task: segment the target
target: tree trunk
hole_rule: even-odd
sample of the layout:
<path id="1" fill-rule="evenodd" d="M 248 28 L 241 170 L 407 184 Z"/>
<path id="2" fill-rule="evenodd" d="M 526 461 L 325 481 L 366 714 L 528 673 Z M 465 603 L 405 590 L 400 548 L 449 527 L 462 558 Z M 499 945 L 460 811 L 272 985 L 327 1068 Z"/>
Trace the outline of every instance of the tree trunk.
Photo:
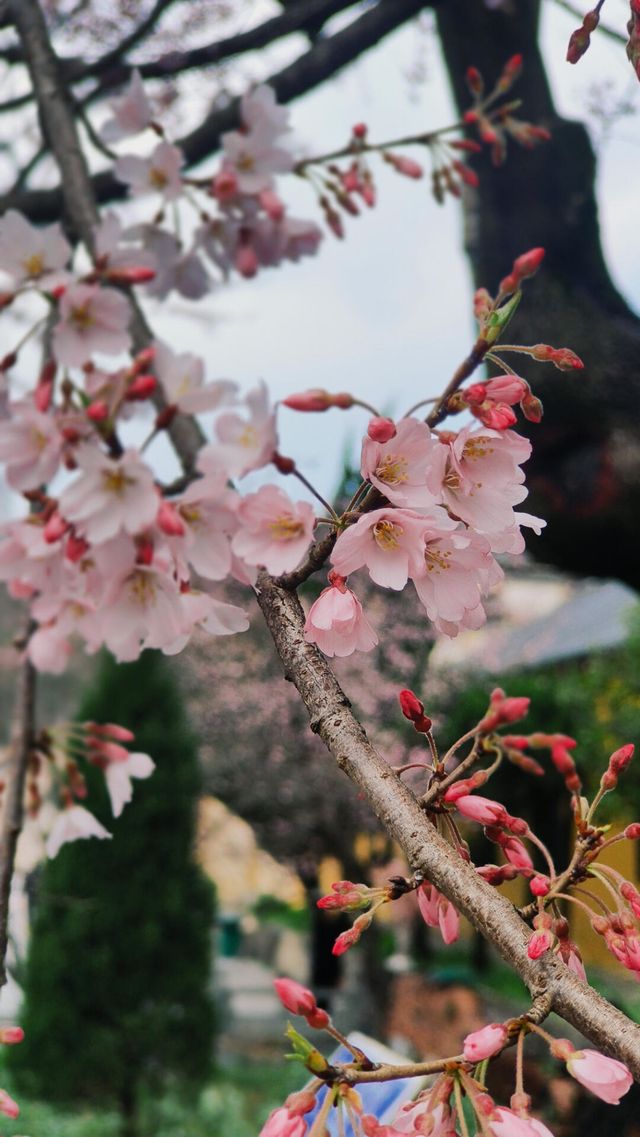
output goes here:
<path id="1" fill-rule="evenodd" d="M 640 408 L 640 322 L 612 284 L 602 253 L 594 188 L 596 162 L 587 132 L 581 124 L 560 119 L 555 110 L 537 41 L 539 0 L 515 0 L 498 10 L 464 0 L 449 0 L 437 9 L 438 26 L 456 102 L 462 110 L 470 105 L 463 77 L 468 65 L 478 66 L 490 87 L 509 56 L 521 51 L 525 67 L 514 93 L 523 100 L 522 117 L 551 128 L 553 140 L 529 153 L 511 142 L 506 165 L 494 170 L 486 154 L 479 158 L 480 188 L 467 195 L 465 241 L 476 283 L 494 290 L 516 256 L 531 247 L 545 246 L 546 257 L 539 275 L 526 285 L 524 302 L 509 331 L 509 341 L 572 347 L 585 361 L 585 371 L 560 372 L 548 364 L 516 365 L 545 403 L 544 423 L 525 427 L 535 447 L 526 471 L 531 492 L 525 507 L 545 517 L 549 524 L 542 537 L 531 539 L 532 554 L 578 574 L 619 577 L 637 588 L 640 584 L 640 546 L 637 540 L 637 519 L 640 508 L 640 441 L 637 425 Z"/>

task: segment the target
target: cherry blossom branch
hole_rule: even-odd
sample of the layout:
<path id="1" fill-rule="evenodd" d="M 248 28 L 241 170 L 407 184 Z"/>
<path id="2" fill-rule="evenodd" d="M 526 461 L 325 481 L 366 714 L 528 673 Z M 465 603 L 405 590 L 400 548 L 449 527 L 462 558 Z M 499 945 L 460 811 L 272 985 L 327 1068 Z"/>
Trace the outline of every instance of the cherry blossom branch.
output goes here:
<path id="1" fill-rule="evenodd" d="M 26 772 L 34 730 L 35 672 L 29 660 L 25 658 L 21 664 L 18 675 L 14 723 L 3 772 L 4 783 L 2 817 L 0 823 L 0 987 L 6 983 L 6 955 L 8 940 L 9 903 L 17 843 L 23 824 L 23 804 Z M 28 634 L 28 624 L 22 636 L 16 644 L 16 648 L 23 648 Z"/>
<path id="2" fill-rule="evenodd" d="M 471 922 L 520 976 L 535 1000 L 549 999 L 554 1009 L 598 1047 L 627 1064 L 636 1077 L 640 1079 L 640 1027 L 572 973 L 558 957 L 549 953 L 537 960 L 530 959 L 526 950 L 531 931 L 511 904 L 458 857 L 425 816 L 414 795 L 397 777 L 372 745 L 352 712 L 347 698 L 322 655 L 304 640 L 304 615 L 298 598 L 263 572 L 258 579 L 257 591 L 258 601 L 283 664 L 286 679 L 294 683 L 308 711 L 312 730 L 320 736 L 340 767 L 362 791 L 389 834 L 400 844 L 414 871 L 422 872 Z"/>
<path id="3" fill-rule="evenodd" d="M 65 214 L 89 251 L 93 251 L 95 228 L 100 222 L 90 173 L 82 147 L 71 103 L 61 76 L 59 61 L 51 45 L 43 15 L 38 0 L 14 0 L 13 8 L 16 27 L 20 36 L 39 109 L 43 134 L 59 166 Z M 170 438 L 186 472 L 192 471 L 197 451 L 205 440 L 196 419 L 177 414 L 168 428 Z M 132 311 L 131 330 L 135 347 L 138 351 L 149 345 L 153 335 L 134 296 L 129 289 L 128 296 Z M 159 392 L 155 398 L 156 406 L 161 410 L 166 404 Z"/>
<path id="4" fill-rule="evenodd" d="M 428 4 L 423 0 L 386 0 L 374 8 L 368 10 L 326 40 L 320 39 L 302 56 L 264 81 L 274 89 L 279 103 L 287 104 L 331 77 L 395 29 L 419 14 Z M 239 102 L 235 100 L 226 107 L 212 110 L 196 128 L 176 143 L 184 153 L 186 169 L 212 156 L 218 150 L 222 133 L 237 128 Z M 34 221 L 58 221 L 64 206 L 62 185 L 53 189 L 25 191 L 17 195 L 7 195 L 0 200 L 0 209 L 16 208 Z M 90 178 L 94 200 L 101 202 L 124 199 L 128 189 L 108 170 Z M 12 0 L 16 24 L 18 14 L 35 10 L 33 1 Z M 41 24 L 42 18 L 39 7 L 35 5 Z"/>

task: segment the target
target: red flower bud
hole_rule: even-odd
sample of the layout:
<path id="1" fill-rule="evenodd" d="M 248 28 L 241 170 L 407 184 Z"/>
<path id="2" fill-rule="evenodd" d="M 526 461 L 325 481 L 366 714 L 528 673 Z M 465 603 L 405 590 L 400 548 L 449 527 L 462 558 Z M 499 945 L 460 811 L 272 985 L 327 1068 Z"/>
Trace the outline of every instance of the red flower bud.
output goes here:
<path id="1" fill-rule="evenodd" d="M 129 386 L 125 398 L 130 401 L 143 401 L 150 397 L 155 391 L 157 387 L 157 381 L 154 375 L 148 374 L 142 374 L 137 376 Z"/>
<path id="2" fill-rule="evenodd" d="M 512 272 L 517 278 L 518 282 L 535 274 L 540 266 L 545 255 L 545 250 L 541 247 L 536 247 L 519 256 L 513 263 Z"/>
<path id="3" fill-rule="evenodd" d="M 395 437 L 397 432 L 394 422 L 390 419 L 383 417 L 376 416 L 369 421 L 367 432 L 369 438 L 378 443 L 384 443 Z"/>

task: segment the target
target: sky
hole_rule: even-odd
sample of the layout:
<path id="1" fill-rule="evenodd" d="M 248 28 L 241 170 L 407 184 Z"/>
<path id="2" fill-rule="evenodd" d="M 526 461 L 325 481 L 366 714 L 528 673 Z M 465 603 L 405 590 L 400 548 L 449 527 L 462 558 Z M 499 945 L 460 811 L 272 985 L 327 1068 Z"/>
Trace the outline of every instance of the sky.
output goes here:
<path id="1" fill-rule="evenodd" d="M 235 278 L 195 304 L 178 298 L 147 306 L 151 325 L 177 350 L 202 354 L 209 379 L 232 378 L 245 389 L 264 378 L 274 399 L 312 387 L 349 391 L 390 414 L 400 414 L 419 399 L 438 395 L 472 342 L 471 278 L 462 247 L 462 210 L 454 199 L 439 207 L 431 197 L 428 178 L 413 182 L 372 158 L 379 192 L 378 205 L 357 218 L 345 217 L 346 240 L 340 242 L 328 233 L 316 257 L 262 272 L 252 281 Z M 384 140 L 441 126 L 456 119 L 435 34 L 418 34 L 411 24 L 392 35 L 335 79 L 291 105 L 291 121 L 302 153 L 317 153 L 347 143 L 354 122 L 367 122 L 371 140 Z M 590 102 L 602 106 L 619 97 L 631 98 L 638 109 L 640 90 L 620 44 L 598 35 L 578 68 L 564 62 L 567 40 L 577 21 L 550 0 L 544 7 L 543 47 L 558 108 L 565 116 L 583 118 Z M 632 306 L 640 307 L 640 262 L 633 238 L 637 198 L 638 116 L 620 119 L 599 151 L 599 197 L 604 246 L 613 278 Z M 325 497 L 335 488 L 346 450 L 354 457 L 368 417 L 363 410 L 302 416 L 285 408 L 280 412 L 281 452 L 292 456 Z M 292 214 L 322 222 L 312 191 L 296 177 L 281 178 L 280 190 Z M 176 466 L 164 439 L 152 445 L 162 479 L 171 478 Z M 612 0 L 605 11 L 624 28 L 624 3 Z M 267 73 L 274 60 L 260 56 L 248 64 Z M 408 80 L 418 65 L 428 78 L 419 85 Z M 512 146 L 508 161 L 526 160 L 526 154 Z M 157 206 L 150 200 L 136 211 L 150 216 Z"/>

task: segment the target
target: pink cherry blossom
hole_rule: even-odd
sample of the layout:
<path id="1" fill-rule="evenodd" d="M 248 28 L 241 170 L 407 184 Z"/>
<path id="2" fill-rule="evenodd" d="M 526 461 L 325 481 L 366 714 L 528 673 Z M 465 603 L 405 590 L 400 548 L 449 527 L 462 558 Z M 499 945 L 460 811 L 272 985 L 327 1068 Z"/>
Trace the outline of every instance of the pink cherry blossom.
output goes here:
<path id="1" fill-rule="evenodd" d="M 450 944 L 458 938 L 459 930 L 459 914 L 450 901 L 440 893 L 436 887 L 429 882 L 424 882 L 416 891 L 419 910 L 427 926 L 439 928 L 443 939 L 446 944 Z"/>
<path id="2" fill-rule="evenodd" d="M 399 590 L 403 589 L 410 575 L 414 577 L 419 576 L 423 570 L 423 536 L 426 526 L 425 519 L 418 514 L 404 509 L 387 508 L 373 511 L 360 518 L 357 522 L 339 535 L 331 557 L 332 564 L 339 574 L 346 577 L 361 567 L 366 566 L 372 579 L 381 586 Z"/>
<path id="3" fill-rule="evenodd" d="M 456 1111 L 451 1109 L 447 1103 L 439 1102 L 432 1108 L 423 1100 L 406 1104 L 393 1120 L 392 1133 L 405 1134 L 409 1137 L 419 1137 L 423 1134 L 428 1133 L 430 1137 L 457 1137 L 456 1120 Z"/>
<path id="4" fill-rule="evenodd" d="M 125 155 L 117 159 L 114 168 L 115 175 L 121 181 L 128 184 L 133 195 L 137 195 L 152 192 L 160 193 L 165 201 L 175 201 L 182 193 L 182 180 L 179 172 L 185 159 L 181 149 L 163 140 L 159 142 L 148 158 L 142 158 L 136 155 Z"/>
<path id="5" fill-rule="evenodd" d="M 465 1060 L 474 1064 L 491 1057 L 499 1052 L 505 1045 L 508 1034 L 506 1027 L 502 1024 L 493 1023 L 467 1035 L 464 1040 L 463 1053 Z"/>
<path id="6" fill-rule="evenodd" d="M 325 655 L 343 657 L 350 655 L 355 651 L 370 651 L 378 642 L 378 638 L 363 612 L 361 604 L 353 592 L 347 588 L 343 578 L 335 574 L 336 581 L 322 592 L 310 609 L 304 626 L 304 638 L 309 643 L 315 643 Z"/>
<path id="7" fill-rule="evenodd" d="M 179 585 L 160 567 L 139 565 L 122 577 L 112 582 L 105 596 L 101 612 L 101 623 L 104 642 L 119 662 L 137 659 L 143 648 L 152 647 L 163 650 L 178 641 L 190 628 L 183 609 Z"/>
<path id="8" fill-rule="evenodd" d="M 124 230 L 118 216 L 112 211 L 106 211 L 94 232 L 94 256 L 96 263 L 109 270 L 121 270 L 144 267 L 157 269 L 156 257 L 138 243 L 132 243 L 136 230 Z"/>
<path id="9" fill-rule="evenodd" d="M 34 408 L 31 402 L 25 400 L 11 405 L 9 418 L 0 422 L 0 461 L 6 462 L 6 478 L 12 488 L 20 491 L 36 489 L 50 480 L 58 469 L 62 451 L 63 441 L 54 418 L 50 415 L 41 413 Z"/>
<path id="10" fill-rule="evenodd" d="M 626 1094 L 633 1083 L 633 1078 L 627 1067 L 621 1062 L 593 1050 L 581 1050 L 571 1053 L 566 1063 L 568 1072 L 581 1084 L 602 1100 L 610 1104 L 619 1104 L 620 1098 Z"/>
<path id="11" fill-rule="evenodd" d="M 57 224 L 42 228 L 33 227 L 18 211 L 10 210 L 0 218 L 0 272 L 8 274 L 16 286 L 34 282 L 41 288 L 49 288 L 63 282 L 69 275 L 64 269 L 70 258 L 72 250 L 62 232 L 61 226 Z"/>
<path id="12" fill-rule="evenodd" d="M 216 409 L 234 402 L 238 388 L 234 382 L 223 380 L 208 384 L 204 384 L 204 363 L 201 357 L 188 353 L 174 353 L 163 341 L 155 341 L 154 370 L 159 380 L 169 403 L 177 406 L 180 411 L 187 414 L 194 414 Z"/>
<path id="13" fill-rule="evenodd" d="M 68 520 L 75 524 L 90 543 L 100 544 L 122 532 L 135 535 L 153 523 L 158 510 L 158 500 L 151 471 L 134 450 L 127 451 L 121 458 L 113 459 L 88 445 L 78 449 L 76 459 L 80 474 L 63 492 L 60 498 L 60 512 Z"/>
<path id="14" fill-rule="evenodd" d="M 145 249 L 155 266 L 156 276 L 146 288 L 146 293 L 157 299 L 165 299 L 173 289 L 189 300 L 198 300 L 209 291 L 211 286 L 211 279 L 201 260 L 195 247 L 185 250 L 177 237 L 151 224 L 133 226 L 129 231 L 130 236 L 137 236 L 141 238 Z"/>
<path id="15" fill-rule="evenodd" d="M 237 512 L 239 500 L 237 493 L 227 487 L 222 473 L 201 478 L 190 485 L 172 504 L 183 531 L 181 539 L 176 542 L 170 540 L 171 547 L 178 546 L 185 558 L 200 575 L 210 580 L 223 580 L 231 570 L 232 557 L 230 541 L 231 536 L 238 528 Z"/>
<path id="16" fill-rule="evenodd" d="M 237 512 L 240 527 L 232 540 L 233 551 L 250 565 L 263 566 L 271 573 L 277 575 L 294 569 L 303 557 L 312 539 L 315 517 L 312 505 L 303 501 L 293 502 L 279 487 L 268 485 L 242 499 Z"/>
<path id="17" fill-rule="evenodd" d="M 101 352 L 111 355 L 127 351 L 132 340 L 127 330 L 130 318 L 130 306 L 125 296 L 114 289 L 87 284 L 75 284 L 66 289 L 59 303 L 60 321 L 54 326 L 52 341 L 53 354 L 59 363 L 70 366 L 80 366 L 89 361 L 93 352 Z"/>
<path id="18" fill-rule="evenodd" d="M 243 123 L 246 128 L 267 138 L 274 138 L 279 135 L 290 131 L 289 122 L 290 113 L 287 108 L 278 104 L 274 89 L 266 84 L 261 84 L 246 92 L 243 96 L 240 103 L 240 110 Z"/>
<path id="19" fill-rule="evenodd" d="M 140 752 L 132 752 L 124 761 L 110 762 L 105 770 L 105 779 L 112 807 L 113 816 L 117 818 L 121 815 L 125 805 L 131 801 L 133 794 L 131 778 L 146 779 L 152 774 L 156 765 L 148 755 Z"/>
<path id="20" fill-rule="evenodd" d="M 503 578 L 503 571 L 492 556 L 489 543 L 479 535 L 456 526 L 437 506 L 429 512 L 429 526 L 425 526 L 422 564 L 419 572 L 411 576 L 417 593 L 431 621 L 442 621 L 447 634 L 456 634 L 458 628 L 466 625 L 469 615 L 477 614 L 478 619 L 473 619 L 473 627 L 484 621 L 484 611 L 481 605 L 481 597 Z"/>
<path id="21" fill-rule="evenodd" d="M 308 1130 L 307 1123 L 302 1116 L 290 1113 L 285 1105 L 272 1112 L 260 1132 L 259 1137 L 304 1137 Z"/>
<path id="22" fill-rule="evenodd" d="M 138 133 L 147 128 L 153 119 L 152 108 L 147 98 L 144 86 L 139 71 L 134 68 L 129 83 L 122 96 L 109 101 L 109 105 L 112 115 L 103 125 L 100 130 L 100 136 L 107 145 Z"/>
<path id="23" fill-rule="evenodd" d="M 441 486 L 446 458 L 446 452 L 425 423 L 412 418 L 405 418 L 398 422 L 394 436 L 385 442 L 376 442 L 369 435 L 365 436 L 362 448 L 361 471 L 364 478 L 369 480 L 393 503 L 402 507 L 425 508 L 435 504 L 441 498 Z"/>
<path id="24" fill-rule="evenodd" d="M 223 168 L 233 170 L 240 193 L 255 194 L 273 187 L 273 174 L 289 172 L 293 168 L 294 160 L 291 151 L 280 144 L 282 135 L 288 133 L 288 112 L 283 108 L 277 106 L 273 91 L 267 87 L 260 87 L 246 95 L 241 102 L 241 114 L 246 130 L 223 133 L 221 139 L 224 153 Z"/>
<path id="25" fill-rule="evenodd" d="M 551 1131 L 541 1122 L 534 1118 L 520 1116 L 506 1107 L 497 1107 L 488 1120 L 488 1126 L 494 1137 L 553 1137 Z"/>
<path id="26" fill-rule="evenodd" d="M 91 837 L 96 837 L 100 839 L 110 839 L 111 835 L 86 808 L 78 805 L 73 805 L 61 811 L 58 815 L 49 834 L 46 844 L 46 853 L 51 860 L 56 856 L 63 844 L 80 839 Z"/>
<path id="27" fill-rule="evenodd" d="M 228 476 L 240 477 L 252 470 L 260 468 L 270 461 L 277 447 L 277 435 L 275 427 L 275 415 L 270 405 L 265 383 L 260 383 L 244 397 L 249 413 L 248 419 L 237 414 L 223 414 L 217 419 L 214 429 L 216 441 L 202 448 L 198 454 L 197 468 L 204 474 L 224 472 Z"/>
<path id="28" fill-rule="evenodd" d="M 453 514 L 481 533 L 499 533 L 514 525 L 513 506 L 518 504 L 527 496 L 521 464 L 531 455 L 531 444 L 513 431 L 476 430 L 465 426 L 448 445 L 448 459 L 442 487 L 443 501 Z"/>

